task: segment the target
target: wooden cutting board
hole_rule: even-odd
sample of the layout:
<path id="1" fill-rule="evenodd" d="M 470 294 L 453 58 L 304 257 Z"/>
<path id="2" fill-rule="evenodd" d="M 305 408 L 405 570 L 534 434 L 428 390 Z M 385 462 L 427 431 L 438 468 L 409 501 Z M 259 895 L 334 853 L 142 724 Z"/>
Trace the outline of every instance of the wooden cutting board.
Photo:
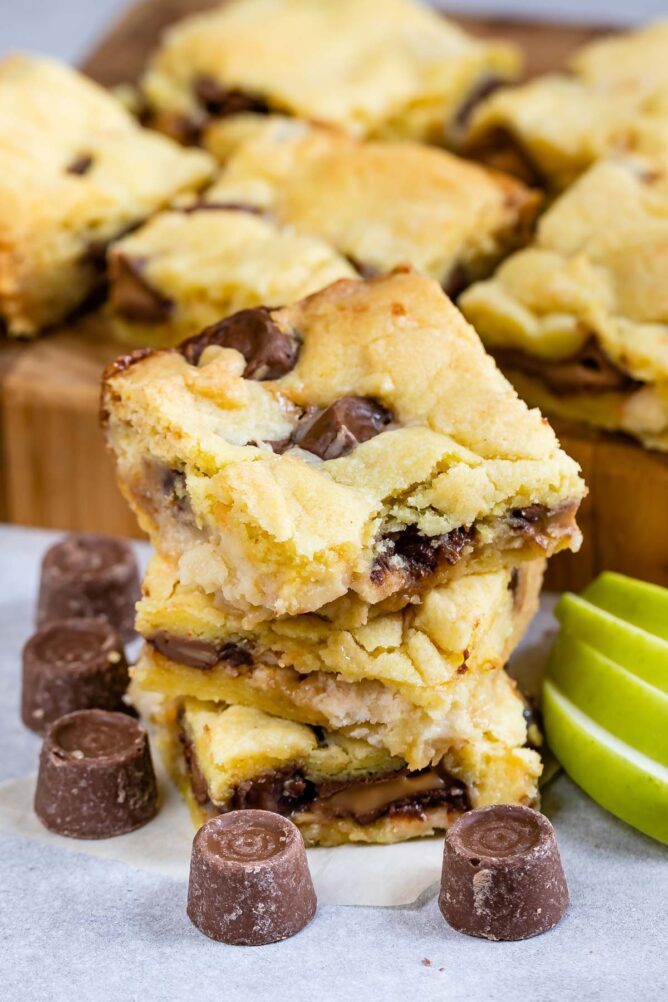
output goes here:
<path id="1" fill-rule="evenodd" d="M 136 524 L 116 486 L 97 422 L 99 378 L 102 367 L 125 349 L 112 340 L 100 315 L 92 313 L 32 343 L 0 342 L 0 518 L 13 522 L 58 528 L 138 535 Z M 646 452 L 626 440 L 559 428 L 564 447 L 580 462 L 591 491 L 580 518 L 586 541 L 578 557 L 566 554 L 551 561 L 550 584 L 558 588 L 581 588 L 600 568 L 616 569 L 668 585 L 668 535 L 665 524 L 668 507 L 668 457 Z M 188 13 L 214 4 L 194 0 L 144 0 L 124 13 L 85 61 L 82 68 L 101 84 L 112 85 L 136 80 L 163 27 Z M 532 75 L 560 67 L 573 50 L 593 38 L 601 30 L 563 25 L 459 19 L 467 29 L 481 36 L 502 36 L 519 44 L 527 56 L 527 71 Z"/>

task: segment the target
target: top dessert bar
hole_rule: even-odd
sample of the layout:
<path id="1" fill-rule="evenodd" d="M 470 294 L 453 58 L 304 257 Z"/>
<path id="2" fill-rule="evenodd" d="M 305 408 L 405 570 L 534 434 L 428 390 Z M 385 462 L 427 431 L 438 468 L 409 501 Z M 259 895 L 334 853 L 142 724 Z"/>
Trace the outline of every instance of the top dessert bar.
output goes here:
<path id="1" fill-rule="evenodd" d="M 200 188 L 213 173 L 213 160 L 202 151 L 184 150 L 165 137 L 139 127 L 114 97 L 76 72 L 49 59 L 17 55 L 0 63 L 0 316 L 11 335 L 31 335 L 60 320 L 77 307 L 104 278 L 104 247 L 113 239 L 182 192 Z"/>
<path id="2" fill-rule="evenodd" d="M 638 31 L 596 42 L 579 51 L 571 61 L 571 75 L 550 75 L 516 88 L 498 91 L 480 104 L 472 114 L 463 147 L 465 152 L 532 182 L 562 190 L 589 166 L 600 158 L 618 153 L 666 156 L 668 148 L 668 20 Z"/>
<path id="3" fill-rule="evenodd" d="M 274 112 L 334 124 L 358 135 L 409 137 L 442 142 L 448 126 L 465 118 L 476 97 L 492 80 L 514 78 L 519 60 L 515 49 L 503 43 L 477 41 L 433 11 L 410 0 L 234 0 L 221 7 L 183 20 L 167 31 L 142 81 L 142 93 L 156 124 L 170 132 L 194 139 L 208 119 L 247 111 Z"/>
<path id="4" fill-rule="evenodd" d="M 122 489 L 158 549 L 178 562 L 181 582 L 217 593 L 233 607 L 273 614 L 313 611 L 351 591 L 372 604 L 393 595 L 400 602 L 455 573 L 506 566 L 580 544 L 574 516 L 585 490 L 576 463 L 562 452 L 554 434 L 538 411 L 528 411 L 485 352 L 477 336 L 435 282 L 407 269 L 370 281 L 343 280 L 287 308 L 243 310 L 184 343 L 179 350 L 142 351 L 118 360 L 105 374 L 102 413 Z"/>
<path id="5" fill-rule="evenodd" d="M 534 245 L 506 259 L 492 279 L 472 286 L 460 299 L 461 307 L 524 399 L 550 414 L 633 435 L 648 447 L 668 450 L 668 307 L 666 301 L 666 257 L 668 249 L 668 176 L 658 168 L 650 173 L 634 161 L 615 160 L 596 163 L 541 217 Z"/>
<path id="6" fill-rule="evenodd" d="M 280 222 L 323 237 L 348 258 L 366 278 L 407 262 L 437 280 L 451 296 L 492 270 L 494 263 L 510 251 L 527 242 L 538 207 L 539 196 L 511 177 L 484 168 L 442 150 L 410 142 L 360 141 L 341 132 L 275 116 L 244 116 L 240 121 L 216 123 L 207 133 L 207 146 L 223 160 L 224 170 L 203 198 L 209 204 L 239 204 L 270 214 Z"/>

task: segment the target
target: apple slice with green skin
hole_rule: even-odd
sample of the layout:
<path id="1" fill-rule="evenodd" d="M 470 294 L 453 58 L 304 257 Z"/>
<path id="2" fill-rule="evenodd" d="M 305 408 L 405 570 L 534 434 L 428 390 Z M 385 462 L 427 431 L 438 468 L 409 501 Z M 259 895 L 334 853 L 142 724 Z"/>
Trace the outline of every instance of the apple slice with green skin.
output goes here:
<path id="1" fill-rule="evenodd" d="M 603 655 L 567 631 L 561 630 L 552 650 L 547 675 L 558 690 L 596 723 L 624 742 L 668 768 L 668 696 Z"/>
<path id="2" fill-rule="evenodd" d="M 668 768 L 641 753 L 611 734 L 579 709 L 549 679 L 544 682 L 542 708 L 547 740 L 566 771 L 579 786 L 603 807 L 642 832 L 668 845 Z"/>
<path id="3" fill-rule="evenodd" d="M 668 694 L 668 642 L 614 616 L 574 594 L 565 593 L 555 607 L 555 614 L 564 628 L 628 671 L 664 692 Z"/>
<path id="4" fill-rule="evenodd" d="M 668 639 L 668 589 L 646 582 L 612 572 L 604 572 L 581 593 L 582 598 L 615 616 L 667 641 Z"/>

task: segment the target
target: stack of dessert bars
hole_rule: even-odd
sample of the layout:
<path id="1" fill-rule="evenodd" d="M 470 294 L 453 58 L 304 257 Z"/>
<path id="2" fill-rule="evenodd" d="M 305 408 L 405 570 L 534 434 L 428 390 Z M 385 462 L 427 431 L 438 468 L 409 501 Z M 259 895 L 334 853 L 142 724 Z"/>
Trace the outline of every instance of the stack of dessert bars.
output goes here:
<path id="1" fill-rule="evenodd" d="M 250 807 L 277 811 L 295 820 L 309 845 L 397 841 L 446 829 L 467 808 L 498 802 L 536 803 L 542 761 L 532 744 L 525 701 L 504 667 L 536 608 L 546 558 L 581 541 L 574 517 L 585 490 L 576 464 L 561 449 L 548 423 L 519 399 L 466 321 L 434 280 L 401 267 L 373 279 L 345 278 L 286 308 L 251 308 L 226 318 L 175 348 L 137 351 L 118 360 L 105 374 L 101 414 L 122 489 L 157 551 L 147 571 L 137 625 L 146 642 L 134 672 L 135 691 L 152 706 L 170 769 L 198 822 L 217 812 Z"/>

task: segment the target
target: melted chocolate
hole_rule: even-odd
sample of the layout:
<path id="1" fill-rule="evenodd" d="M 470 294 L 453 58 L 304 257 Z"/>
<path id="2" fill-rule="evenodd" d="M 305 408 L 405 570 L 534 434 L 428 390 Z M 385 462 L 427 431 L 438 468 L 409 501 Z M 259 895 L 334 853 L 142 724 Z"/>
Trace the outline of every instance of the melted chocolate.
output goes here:
<path id="1" fill-rule="evenodd" d="M 193 89 L 199 103 L 211 117 L 221 118 L 244 113 L 269 114 L 270 108 L 266 101 L 258 95 L 254 95 L 239 88 L 226 88 L 211 76 L 203 75 L 194 80 Z"/>
<path id="2" fill-rule="evenodd" d="M 580 393 L 629 392 L 641 384 L 619 369 L 605 354 L 595 337 L 591 336 L 575 355 L 561 361 L 551 361 L 532 356 L 518 350 L 506 349 L 495 351 L 495 357 L 502 367 L 515 369 L 537 378 L 557 396 Z"/>
<path id="3" fill-rule="evenodd" d="M 403 562 L 406 578 L 413 582 L 418 582 L 434 574 L 443 563 L 453 566 L 460 560 L 466 547 L 473 542 L 475 534 L 474 527 L 459 527 L 446 534 L 431 537 L 423 536 L 415 526 L 410 526 L 401 532 L 386 537 L 387 546 L 383 554 L 377 557 L 370 574 L 371 580 L 376 585 L 380 584 L 390 569 L 396 567 L 397 557 Z"/>
<path id="4" fill-rule="evenodd" d="M 273 320 L 271 312 L 264 307 L 243 310 L 207 328 L 200 334 L 183 342 L 180 349 L 188 362 L 196 366 L 205 349 L 211 345 L 232 348 L 240 352 L 246 360 L 245 378 L 260 380 L 273 380 L 284 376 L 295 367 L 299 351 L 298 340 L 282 332 Z"/>
<path id="5" fill-rule="evenodd" d="M 293 444 L 326 460 L 337 458 L 347 455 L 355 446 L 376 436 L 385 430 L 392 423 L 392 414 L 385 408 L 369 397 L 341 397 L 324 410 L 316 410 L 313 414 L 301 420 L 293 437 Z"/>
<path id="6" fill-rule="evenodd" d="M 204 670 L 211 669 L 221 661 L 234 668 L 249 666 L 253 665 L 253 657 L 249 650 L 240 644 L 229 642 L 217 644 L 204 640 L 179 637 L 166 631 L 159 631 L 147 641 L 157 652 L 170 660 L 183 665 Z"/>
<path id="7" fill-rule="evenodd" d="M 88 173 L 94 162 L 93 157 L 89 154 L 81 154 L 73 159 L 66 167 L 66 172 L 73 175 L 82 176 Z"/>
<path id="8" fill-rule="evenodd" d="M 145 258 L 131 257 L 118 253 L 110 258 L 110 271 L 111 285 L 110 302 L 115 313 L 132 322 L 154 324 L 164 323 L 171 317 L 174 307 L 174 302 L 150 284 L 142 273 L 146 263 Z"/>
<path id="9" fill-rule="evenodd" d="M 544 180 L 541 172 L 517 137 L 501 126 L 492 130 L 480 140 L 466 144 L 464 152 L 468 156 L 481 161 L 489 166 L 517 177 L 529 186 L 538 187 L 544 186 Z"/>

